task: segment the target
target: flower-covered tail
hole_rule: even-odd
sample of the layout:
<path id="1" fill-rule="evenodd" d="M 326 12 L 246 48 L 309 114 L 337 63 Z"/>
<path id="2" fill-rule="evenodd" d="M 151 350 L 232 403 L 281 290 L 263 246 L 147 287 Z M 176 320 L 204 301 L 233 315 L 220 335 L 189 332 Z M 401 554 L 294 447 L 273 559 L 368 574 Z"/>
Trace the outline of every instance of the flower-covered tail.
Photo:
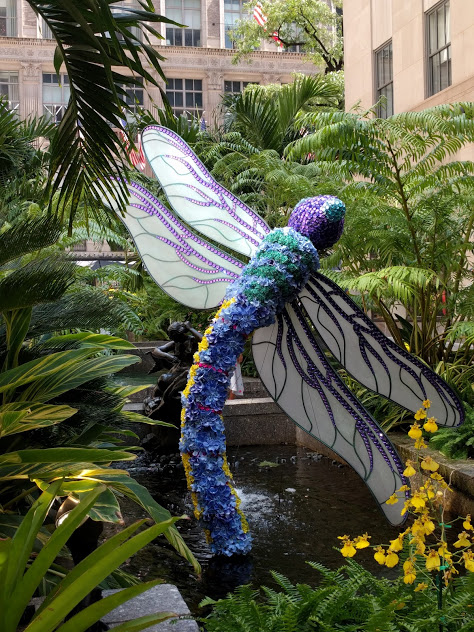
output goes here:
<path id="1" fill-rule="evenodd" d="M 201 522 L 213 553 L 228 555 L 250 551 L 251 539 L 246 520 L 239 507 L 240 501 L 232 484 L 232 477 L 227 464 L 224 426 L 222 411 L 226 400 L 231 375 L 238 356 L 242 353 L 246 339 L 255 329 L 272 324 L 285 305 L 296 297 L 312 272 L 320 266 L 317 251 L 309 240 L 291 228 L 275 230 L 266 236 L 256 253 L 237 280 L 229 286 L 223 303 L 204 335 L 189 373 L 188 382 L 182 396 L 182 432 L 180 446 L 183 462 L 197 517 Z"/>

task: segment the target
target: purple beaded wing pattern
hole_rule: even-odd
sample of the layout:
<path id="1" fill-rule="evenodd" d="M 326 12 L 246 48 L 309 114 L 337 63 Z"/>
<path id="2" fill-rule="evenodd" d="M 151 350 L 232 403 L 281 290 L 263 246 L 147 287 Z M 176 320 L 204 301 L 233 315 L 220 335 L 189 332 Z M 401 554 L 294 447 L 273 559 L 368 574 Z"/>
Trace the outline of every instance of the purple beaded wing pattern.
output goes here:
<path id="1" fill-rule="evenodd" d="M 125 216 L 119 216 L 129 231 L 135 243 L 141 258 L 150 275 L 162 289 L 176 300 L 190 307 L 198 309 L 207 309 L 216 307 L 222 301 L 228 284 L 239 277 L 244 264 L 218 249 L 195 234 L 187 228 L 145 188 L 135 183 L 127 183 L 130 195 Z"/>
<path id="2" fill-rule="evenodd" d="M 152 125 L 143 130 L 142 137 L 145 154 L 173 209 L 190 227 L 219 243 L 247 256 L 251 257 L 259 245 L 263 237 L 270 232 L 270 228 L 258 214 L 214 180 L 204 165 L 184 141 L 172 131 L 163 127 Z"/>
<path id="3" fill-rule="evenodd" d="M 391 443 L 374 420 L 338 376 L 308 323 L 307 315 L 297 300 L 287 306 L 274 325 L 257 330 L 254 335 L 252 347 L 255 363 L 263 382 L 273 399 L 297 425 L 336 452 L 355 470 L 368 486 L 390 523 L 396 525 L 402 523 L 404 519 L 400 514 L 400 506 L 385 503 L 395 492 L 403 500 L 403 492 L 396 492 L 405 482 L 402 472 L 404 467 Z"/>

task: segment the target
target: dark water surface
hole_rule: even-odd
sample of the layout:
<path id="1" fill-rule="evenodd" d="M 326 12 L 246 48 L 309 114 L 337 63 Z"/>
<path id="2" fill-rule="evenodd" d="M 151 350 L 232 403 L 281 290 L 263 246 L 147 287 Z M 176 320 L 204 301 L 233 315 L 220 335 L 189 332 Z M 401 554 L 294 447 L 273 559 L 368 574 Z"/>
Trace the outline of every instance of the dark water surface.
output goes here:
<path id="1" fill-rule="evenodd" d="M 234 482 L 242 501 L 241 507 L 249 522 L 254 539 L 251 555 L 231 558 L 213 557 L 210 553 L 201 530 L 194 519 L 177 523 L 187 544 L 202 564 L 202 576 L 197 578 L 188 564 L 161 538 L 138 553 L 125 568 L 145 580 L 160 578 L 177 586 L 193 612 L 197 615 L 199 601 L 205 596 L 220 598 L 239 585 L 245 583 L 273 585 L 269 570 L 275 570 L 285 575 L 293 582 L 316 584 L 319 576 L 305 561 L 317 561 L 333 569 L 343 564 L 343 558 L 333 547 L 341 546 L 337 536 L 347 534 L 353 536 L 368 532 L 373 544 L 386 543 L 398 535 L 399 530 L 389 526 L 364 484 L 351 469 L 301 448 L 290 446 L 231 447 L 228 452 L 229 463 L 234 476 Z M 137 462 L 129 466 L 130 474 L 147 487 L 153 496 L 175 516 L 184 512 L 192 516 L 192 506 L 178 454 L 157 457 L 153 463 L 146 466 Z M 379 574 L 393 575 L 394 571 L 380 567 L 373 559 L 371 550 L 361 550 L 356 557 L 365 567 Z M 123 507 L 127 524 L 143 515 L 135 504 L 128 503 Z M 260 466 L 263 460 L 278 463 L 277 467 Z"/>

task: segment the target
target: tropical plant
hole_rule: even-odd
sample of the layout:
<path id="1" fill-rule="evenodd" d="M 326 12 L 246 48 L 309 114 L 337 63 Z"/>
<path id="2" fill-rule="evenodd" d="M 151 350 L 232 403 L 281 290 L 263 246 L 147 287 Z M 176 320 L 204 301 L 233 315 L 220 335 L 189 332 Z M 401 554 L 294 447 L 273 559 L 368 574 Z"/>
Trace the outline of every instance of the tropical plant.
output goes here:
<path id="1" fill-rule="evenodd" d="M 36 249 L 54 243 L 61 228 L 53 218 L 40 218 L 15 225 L 0 235 L 0 308 L 3 324 L 0 334 L 0 391 L 2 398 L 0 409 L 0 476 L 3 511 L 10 510 L 38 488 L 43 488 L 59 477 L 64 479 L 63 490 L 77 498 L 93 484 L 100 482 L 108 487 L 101 500 L 101 506 L 94 515 L 95 519 L 116 521 L 121 518 L 117 495 L 126 495 L 145 508 L 157 522 L 169 519 L 171 515 L 157 504 L 145 488 L 132 479 L 126 471 L 107 467 L 112 461 L 133 459 L 135 454 L 121 450 L 116 434 L 134 435 L 123 424 L 148 420 L 136 414 L 121 412 L 124 399 L 133 389 L 110 384 L 107 379 L 110 374 L 137 361 L 137 356 L 113 355 L 110 351 L 130 349 L 132 344 L 108 335 L 80 332 L 53 336 L 53 332 L 107 322 L 105 316 L 112 301 L 98 289 L 86 288 L 66 292 L 74 280 L 75 263 L 57 256 L 44 256 Z M 172 528 L 166 534 L 172 544 L 193 563 L 198 566 L 176 530 Z"/>
<path id="2" fill-rule="evenodd" d="M 342 70 L 343 66 L 342 17 L 342 0 L 336 0 L 329 4 L 323 0 L 263 0 L 259 4 L 266 21 L 263 25 L 252 19 L 241 19 L 230 35 L 234 42 L 236 51 L 235 64 L 244 58 L 248 58 L 253 51 L 259 47 L 262 39 L 268 40 L 279 45 L 279 41 L 287 49 L 291 51 L 293 47 L 298 47 L 317 67 L 323 65 L 325 73 L 329 73 Z M 253 1 L 244 3 L 243 12 L 250 14 L 254 13 L 255 5 Z"/>
<path id="3" fill-rule="evenodd" d="M 429 445 L 451 459 L 465 459 L 474 457 L 474 410 L 470 405 L 465 405 L 465 421 L 459 428 L 442 428 L 433 436 L 430 439 Z"/>
<path id="4" fill-rule="evenodd" d="M 137 584 L 91 604 L 64 621 L 71 612 L 99 583 L 128 558 L 171 527 L 180 518 L 170 518 L 136 534 L 145 521 L 136 522 L 110 538 L 83 560 L 60 581 L 43 601 L 26 625 L 25 632 L 83 632 L 107 613 L 130 599 L 139 595 L 160 582 L 160 580 Z M 31 507 L 13 536 L 0 540 L 0 626 L 3 632 L 16 632 L 23 614 L 41 582 L 73 533 L 94 507 L 95 503 L 106 490 L 105 486 L 95 483 L 53 532 L 47 543 L 38 554 L 33 555 L 37 536 L 56 497 L 64 495 L 62 480 L 55 480 L 39 497 Z M 166 612 L 142 617 L 119 626 L 118 630 L 139 631 L 170 618 L 174 613 Z"/>
<path id="5" fill-rule="evenodd" d="M 435 593 L 415 592 L 400 580 L 390 580 L 377 577 L 349 558 L 344 566 L 336 570 L 330 570 L 319 563 L 309 562 L 310 566 L 320 573 L 322 579 L 315 589 L 306 584 L 294 584 L 281 574 L 274 572 L 270 573 L 278 589 L 262 586 L 259 592 L 248 586 L 241 586 L 232 594 L 217 601 L 207 598 L 199 605 L 212 607 L 212 613 L 201 620 L 207 632 L 310 632 L 316 631 L 367 632 L 432 632 L 439 629 L 439 616 L 443 617 L 446 632 L 469 632 L 472 628 L 472 592 L 474 588 L 474 574 L 457 579 L 455 583 L 456 589 L 448 592 L 443 611 L 438 612 Z"/>
<path id="6" fill-rule="evenodd" d="M 58 192 L 60 204 L 70 204 L 71 221 L 80 201 L 90 203 L 93 213 L 97 191 L 103 192 L 124 204 L 126 200 L 126 189 L 113 186 L 109 176 L 123 172 L 127 165 L 125 144 L 118 141 L 113 128 L 121 128 L 126 113 L 133 111 L 133 104 L 127 103 L 126 88 L 143 87 L 145 81 L 161 90 L 160 81 L 165 79 L 160 64 L 163 58 L 151 42 L 150 37 L 162 39 L 161 34 L 151 25 L 163 23 L 177 24 L 155 13 L 152 0 L 138 0 L 139 7 L 114 5 L 114 0 L 88 0 L 88 2 L 72 3 L 68 0 L 27 0 L 29 5 L 47 24 L 57 45 L 54 60 L 56 73 L 63 67 L 68 76 L 71 93 L 70 100 L 50 147 L 49 181 L 51 186 L 47 194 Z"/>
<path id="7" fill-rule="evenodd" d="M 336 189 L 348 208 L 346 228 L 342 238 L 329 257 L 323 260 L 325 272 L 345 288 L 360 294 L 363 306 L 382 317 L 390 334 L 401 346 L 405 345 L 461 390 L 465 398 L 473 397 L 470 385 L 473 376 L 472 351 L 474 296 L 469 258 L 473 225 L 474 162 L 454 159 L 455 153 L 474 140 L 474 109 L 471 103 L 438 106 L 424 111 L 397 114 L 387 119 L 374 119 L 371 113 L 307 113 L 298 117 L 298 123 L 314 131 L 290 144 L 284 152 L 288 159 L 301 159 L 311 153 L 327 173 L 327 193 Z"/>
<path id="8" fill-rule="evenodd" d="M 249 84 L 242 93 L 226 96 L 223 101 L 224 118 L 226 131 L 238 131 L 244 139 L 260 150 L 274 150 L 281 156 L 286 146 L 307 131 L 302 125 L 295 126 L 295 120 L 302 112 L 313 111 L 320 108 L 329 109 L 336 109 L 341 94 L 340 87 L 332 79 L 322 75 L 313 76 L 297 76 L 292 83 L 280 86 L 264 86 Z"/>

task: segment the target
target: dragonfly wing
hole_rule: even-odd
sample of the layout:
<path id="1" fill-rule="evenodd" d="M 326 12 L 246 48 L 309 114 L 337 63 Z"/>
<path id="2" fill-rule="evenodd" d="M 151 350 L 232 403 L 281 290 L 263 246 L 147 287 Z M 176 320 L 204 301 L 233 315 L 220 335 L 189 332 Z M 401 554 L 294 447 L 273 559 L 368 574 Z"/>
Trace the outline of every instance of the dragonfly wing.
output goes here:
<path id="1" fill-rule="evenodd" d="M 299 298 L 324 343 L 335 357 L 355 379 L 370 389 L 414 412 L 420 408 L 424 400 L 429 399 L 431 403 L 429 414 L 436 418 L 439 425 L 456 426 L 463 422 L 464 416 L 463 408 L 451 388 L 425 364 L 390 340 L 382 333 L 336 283 L 316 272 L 310 279 Z"/>
<path id="2" fill-rule="evenodd" d="M 404 467 L 391 443 L 371 416 L 344 384 L 330 364 L 324 352 L 319 346 L 307 322 L 307 317 L 296 301 L 285 309 L 274 325 L 258 330 L 254 333 L 252 349 L 256 367 L 265 386 L 275 401 L 296 424 L 342 457 L 361 477 L 366 483 L 391 524 L 400 524 L 405 520 L 401 515 L 401 504 L 387 504 L 387 500 L 396 492 L 400 500 L 404 500 L 404 493 L 395 491 L 406 483 L 402 473 Z"/>
<path id="3" fill-rule="evenodd" d="M 207 309 L 215 307 L 222 302 L 227 285 L 239 277 L 244 264 L 216 248 L 192 232 L 186 227 L 144 187 L 132 182 L 127 184 L 129 191 L 129 201 L 125 216 L 118 214 L 130 233 L 147 270 L 156 283 L 174 299 L 190 307 L 198 309 Z"/>
<path id="4" fill-rule="evenodd" d="M 251 257 L 265 235 L 270 232 L 270 228 L 256 213 L 214 180 L 206 168 L 185 142 L 175 133 L 164 127 L 154 125 L 146 128 L 142 134 L 142 143 L 146 156 L 166 194 L 169 201 L 175 211 L 186 223 L 211 239 L 247 256 Z"/>

